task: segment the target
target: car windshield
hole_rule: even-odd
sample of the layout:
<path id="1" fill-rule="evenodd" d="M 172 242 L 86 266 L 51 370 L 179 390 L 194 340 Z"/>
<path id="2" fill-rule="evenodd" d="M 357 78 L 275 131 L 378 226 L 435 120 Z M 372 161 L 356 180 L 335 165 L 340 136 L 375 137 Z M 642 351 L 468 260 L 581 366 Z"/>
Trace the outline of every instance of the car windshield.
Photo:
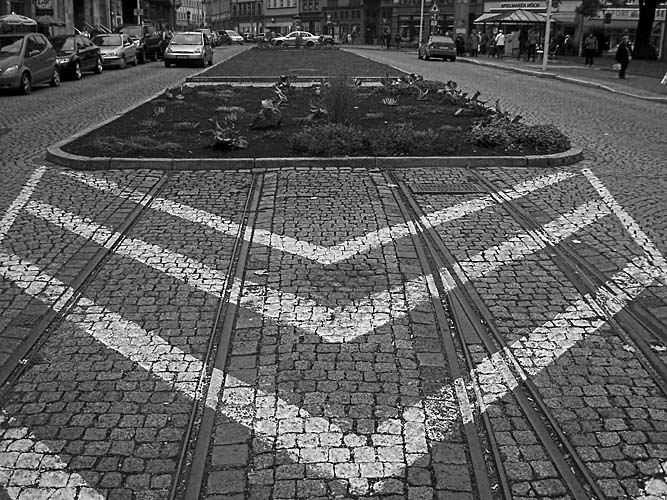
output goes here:
<path id="1" fill-rule="evenodd" d="M 122 46 L 122 37 L 119 35 L 99 35 L 94 37 L 92 41 L 95 44 L 99 46 Z"/>
<path id="2" fill-rule="evenodd" d="M 171 43 L 175 45 L 202 45 L 202 34 L 189 34 L 177 33 L 172 37 Z"/>
<path id="3" fill-rule="evenodd" d="M 117 30 L 120 33 L 126 34 L 133 37 L 134 38 L 138 38 L 138 39 L 142 38 L 143 34 L 143 31 L 141 26 L 127 26 L 129 27 L 124 27 Z"/>
<path id="4" fill-rule="evenodd" d="M 226 31 L 229 36 L 234 36 L 238 37 L 242 36 L 237 32 L 232 30 L 228 30 Z"/>
<path id="5" fill-rule="evenodd" d="M 51 39 L 52 44 L 54 48 L 58 52 L 73 52 L 75 49 L 75 37 L 59 37 Z"/>
<path id="6" fill-rule="evenodd" d="M 0 37 L 0 55 L 5 56 L 17 55 L 20 54 L 24 38 L 24 34 L 19 36 L 6 36 Z"/>
<path id="7" fill-rule="evenodd" d="M 452 44 L 454 43 L 452 39 L 450 37 L 442 36 L 432 36 L 431 39 L 431 43 Z"/>

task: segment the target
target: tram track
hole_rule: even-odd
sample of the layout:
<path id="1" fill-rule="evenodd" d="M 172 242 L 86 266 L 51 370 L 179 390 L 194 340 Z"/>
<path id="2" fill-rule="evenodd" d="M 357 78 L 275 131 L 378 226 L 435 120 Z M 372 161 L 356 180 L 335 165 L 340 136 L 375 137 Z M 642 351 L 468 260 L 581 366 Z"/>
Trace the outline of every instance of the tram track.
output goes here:
<path id="1" fill-rule="evenodd" d="M 625 296 L 625 292 L 614 283 L 610 283 L 602 273 L 577 253 L 567 241 L 559 241 L 557 245 L 552 242 L 550 235 L 541 230 L 539 222 L 517 203 L 501 194 L 492 183 L 477 172 L 472 171 L 471 175 L 476 181 L 488 188 L 491 195 L 525 230 L 540 235 L 548 242 L 551 259 L 581 294 L 589 299 L 611 327 L 615 333 L 641 352 L 640 360 L 646 369 L 652 376 L 663 393 L 667 396 L 667 366 L 656 354 L 652 348 L 653 345 L 667 346 L 667 328 L 649 311 L 638 301 L 626 301 L 622 304 L 614 297 Z M 599 295 L 613 298 L 609 301 L 595 299 Z M 610 306 L 609 302 L 615 305 Z"/>
<path id="2" fill-rule="evenodd" d="M 476 368 L 473 358 L 482 349 L 501 374 L 506 384 L 511 390 L 508 395 L 514 397 L 572 496 L 576 500 L 588 500 L 595 498 L 602 500 L 606 498 L 575 448 L 544 401 L 538 389 L 522 370 L 519 360 L 515 358 L 495 323 L 492 314 L 469 281 L 456 273 L 456 259 L 451 251 L 428 223 L 415 196 L 408 185 L 391 172 L 384 172 L 386 182 L 397 186 L 396 200 L 406 219 L 417 221 L 419 237 L 415 245 L 421 247 L 421 256 L 429 263 L 436 281 L 438 290 L 437 294 L 443 302 L 452 323 L 452 333 L 456 336 L 467 373 L 472 374 Z M 511 484 L 504 471 L 503 460 L 493 438 L 494 434 L 490 420 L 485 411 L 480 389 L 472 377 L 466 377 L 476 394 L 481 423 L 489 439 L 492 457 L 504 498 L 512 499 Z"/>
<path id="3" fill-rule="evenodd" d="M 263 183 L 263 174 L 255 174 L 253 178 L 240 219 L 237 235 L 234 241 L 230 262 L 220 296 L 205 358 L 205 365 L 201 371 L 199 397 L 194 404 L 184 440 L 184 445 L 168 500 L 180 498 L 199 499 L 206 475 L 207 462 L 215 425 L 217 400 L 224 384 L 224 373 L 230 348 L 238 301 L 238 296 L 241 292 L 238 283 L 242 283 L 251 244 L 253 223 L 257 214 Z"/>
<path id="4" fill-rule="evenodd" d="M 48 333 L 59 325 L 66 317 L 70 310 L 81 296 L 87 286 L 95 277 L 115 251 L 123 242 L 152 204 L 161 195 L 171 175 L 165 172 L 157 181 L 144 195 L 122 222 L 104 245 L 100 245 L 90 240 L 84 245 L 94 245 L 97 249 L 90 260 L 85 264 L 64 290 L 58 298 L 39 319 L 25 339 L 14 351 L 11 357 L 0 369 L 0 400 L 3 400 L 13 384 L 21 375 L 30 364 L 30 360 L 48 338 Z M 112 217 L 123 209 L 122 205 L 108 216 Z"/>

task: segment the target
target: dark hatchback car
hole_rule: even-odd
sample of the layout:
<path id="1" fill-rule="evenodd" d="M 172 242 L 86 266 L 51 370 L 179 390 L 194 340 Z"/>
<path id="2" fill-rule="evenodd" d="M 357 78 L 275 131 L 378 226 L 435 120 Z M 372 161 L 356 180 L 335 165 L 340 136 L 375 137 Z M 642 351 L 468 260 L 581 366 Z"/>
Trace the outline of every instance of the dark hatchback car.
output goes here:
<path id="1" fill-rule="evenodd" d="M 65 35 L 52 37 L 51 41 L 56 51 L 56 58 L 62 75 L 65 75 L 77 80 L 81 79 L 83 72 L 93 72 L 97 74 L 101 73 L 103 69 L 100 48 L 89 39 L 82 35 Z"/>
<path id="2" fill-rule="evenodd" d="M 120 26 L 114 29 L 114 33 L 121 33 L 130 36 L 133 40 L 137 48 L 137 59 L 140 64 L 144 63 L 148 60 L 156 61 L 161 56 L 164 49 L 163 38 L 162 33 L 157 30 L 153 25 L 146 24 L 140 25 L 126 25 Z"/>

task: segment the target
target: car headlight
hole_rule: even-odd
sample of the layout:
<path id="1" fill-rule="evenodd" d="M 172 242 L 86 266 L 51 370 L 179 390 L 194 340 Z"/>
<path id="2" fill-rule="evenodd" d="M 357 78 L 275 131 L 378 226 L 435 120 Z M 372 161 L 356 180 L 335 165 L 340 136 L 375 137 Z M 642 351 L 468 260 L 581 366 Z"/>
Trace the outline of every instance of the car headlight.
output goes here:
<path id="1" fill-rule="evenodd" d="M 201 47 L 199 47 L 195 49 L 194 53 L 197 54 L 201 54 L 203 50 Z"/>
<path id="2" fill-rule="evenodd" d="M 69 58 L 64 58 L 60 57 L 62 58 L 57 58 L 57 63 L 60 64 L 67 64 L 69 62 Z"/>
<path id="3" fill-rule="evenodd" d="M 172 51 L 172 48 L 171 47 L 167 47 L 166 51 L 164 52 L 169 53 L 173 52 Z"/>
<path id="4" fill-rule="evenodd" d="M 5 75 L 11 75 L 18 72 L 19 68 L 19 66 L 17 65 L 13 65 L 6 68 L 3 73 Z"/>

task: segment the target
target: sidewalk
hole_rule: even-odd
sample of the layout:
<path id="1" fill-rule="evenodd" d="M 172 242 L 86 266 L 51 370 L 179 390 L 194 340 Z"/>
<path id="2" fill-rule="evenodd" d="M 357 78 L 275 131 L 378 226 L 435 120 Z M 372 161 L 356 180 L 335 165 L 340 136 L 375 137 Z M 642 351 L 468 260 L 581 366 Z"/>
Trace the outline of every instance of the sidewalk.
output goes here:
<path id="1" fill-rule="evenodd" d="M 614 62 L 613 56 L 607 55 L 596 58 L 594 67 L 590 68 L 584 66 L 584 58 L 575 56 L 559 56 L 557 60 L 548 60 L 547 71 L 542 71 L 542 61 L 528 62 L 520 61 L 513 57 L 507 57 L 501 60 L 484 55 L 475 58 L 469 57 L 459 57 L 456 61 L 500 68 L 504 70 L 524 73 L 544 78 L 553 78 L 581 85 L 599 88 L 612 92 L 657 102 L 667 103 L 667 85 L 661 85 L 660 82 L 667 69 L 667 63 L 660 61 L 631 61 L 627 71 L 625 80 L 617 79 L 618 72 L 611 69 Z M 382 50 L 380 46 L 364 45 L 352 45 L 351 48 Z M 416 49 L 400 49 L 405 52 L 417 54 Z"/>
<path id="2" fill-rule="evenodd" d="M 519 61 L 515 58 L 495 59 L 485 55 L 476 58 L 468 57 L 458 58 L 459 61 L 501 68 L 507 70 L 531 74 L 539 77 L 554 78 L 582 85 L 602 88 L 609 91 L 653 101 L 667 103 L 667 85 L 659 84 L 667 67 L 666 63 L 658 61 L 632 61 L 628 68 L 625 81 L 618 79 L 618 72 L 611 68 L 614 61 L 613 56 L 606 56 L 597 58 L 593 67 L 584 67 L 584 57 L 568 56 L 563 56 L 553 61 L 548 61 L 547 70 L 542 72 L 542 61 L 530 62 Z"/>

